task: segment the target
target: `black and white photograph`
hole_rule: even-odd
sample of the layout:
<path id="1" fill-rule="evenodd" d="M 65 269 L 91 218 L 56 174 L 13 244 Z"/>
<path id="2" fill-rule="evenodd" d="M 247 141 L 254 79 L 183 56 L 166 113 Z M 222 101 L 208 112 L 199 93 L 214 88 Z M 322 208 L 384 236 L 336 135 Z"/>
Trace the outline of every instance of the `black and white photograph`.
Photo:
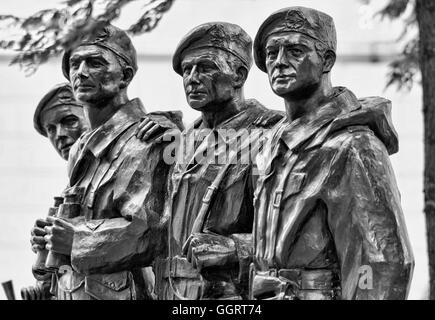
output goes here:
<path id="1" fill-rule="evenodd" d="M 255 319 L 265 318 L 276 302 L 284 310 L 293 304 L 288 300 L 435 300 L 435 0 L 422 0 L 17 0 L 0 2 L 0 222 L 0 300 L 148 300 L 146 304 L 159 306 L 159 300 L 170 301 L 160 311 L 171 319 L 237 317 Z"/>

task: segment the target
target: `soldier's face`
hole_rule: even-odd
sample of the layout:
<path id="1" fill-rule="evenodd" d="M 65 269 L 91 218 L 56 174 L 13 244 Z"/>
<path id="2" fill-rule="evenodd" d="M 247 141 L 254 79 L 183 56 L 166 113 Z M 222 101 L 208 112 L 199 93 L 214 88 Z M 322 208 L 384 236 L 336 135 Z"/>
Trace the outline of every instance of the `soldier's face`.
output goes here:
<path id="1" fill-rule="evenodd" d="M 315 48 L 315 40 L 299 33 L 288 32 L 286 33 L 280 33 L 272 35 L 267 39 L 265 51 L 266 57 L 266 66 L 270 84 L 274 92 L 278 95 L 285 98 L 287 97 L 294 98 L 309 96 L 311 92 L 317 88 L 320 84 L 323 72 L 323 60 L 318 54 Z"/>
<path id="2" fill-rule="evenodd" d="M 87 122 L 84 116 L 83 109 L 84 108 L 71 105 L 64 105 L 45 110 L 41 113 L 41 123 L 50 141 L 56 150 L 61 156 L 63 159 L 68 160 L 69 152 L 71 147 L 81 135 L 88 127 Z"/>
<path id="3" fill-rule="evenodd" d="M 191 107 L 199 111 L 205 111 L 215 107 L 232 99 L 234 95 L 234 87 L 233 80 L 234 72 L 224 58 L 227 55 L 218 49 L 198 49 L 184 54 L 181 65 L 183 73 L 183 81 L 186 97 L 188 102 Z"/>
<path id="4" fill-rule="evenodd" d="M 79 47 L 72 52 L 69 62 L 70 69 L 69 74 L 74 94 L 77 100 L 90 105 L 100 103 L 109 100 L 115 97 L 125 85 L 124 78 L 124 74 L 121 66 L 114 53 L 109 50 L 93 45 L 88 45 Z"/>

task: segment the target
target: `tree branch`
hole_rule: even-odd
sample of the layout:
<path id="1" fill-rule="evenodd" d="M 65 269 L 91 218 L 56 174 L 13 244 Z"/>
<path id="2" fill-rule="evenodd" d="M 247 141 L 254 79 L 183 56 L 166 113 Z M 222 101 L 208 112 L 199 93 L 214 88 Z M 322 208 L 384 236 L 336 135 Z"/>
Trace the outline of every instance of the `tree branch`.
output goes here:
<path id="1" fill-rule="evenodd" d="M 36 71 L 39 65 L 45 62 L 52 57 L 77 46 L 83 38 L 93 34 L 119 16 L 122 9 L 125 5 L 136 0 L 98 0 L 98 11 L 96 0 L 66 0 L 62 8 L 53 8 L 40 11 L 26 18 L 22 18 L 11 15 L 0 15 L 0 48 L 20 52 L 12 59 L 11 64 L 18 64 L 29 75 Z M 145 2 L 144 7 L 145 11 L 138 21 L 132 24 L 127 31 L 134 35 L 152 31 L 158 24 L 164 14 L 171 8 L 174 0 L 141 0 Z"/>

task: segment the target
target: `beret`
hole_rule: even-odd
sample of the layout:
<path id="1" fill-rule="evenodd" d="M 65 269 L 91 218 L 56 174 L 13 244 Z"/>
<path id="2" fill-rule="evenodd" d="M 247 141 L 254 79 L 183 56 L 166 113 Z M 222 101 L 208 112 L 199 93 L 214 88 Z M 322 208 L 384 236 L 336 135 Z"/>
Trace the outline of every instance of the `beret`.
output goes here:
<path id="1" fill-rule="evenodd" d="M 254 56 L 255 62 L 259 69 L 266 72 L 265 59 L 265 44 L 267 37 L 275 33 L 290 32 L 295 32 L 303 34 L 324 44 L 329 49 L 336 52 L 337 40 L 335 25 L 332 17 L 320 11 L 309 8 L 296 6 L 292 7 L 284 8 L 273 13 L 262 23 L 256 35 L 254 42 Z"/>
<path id="2" fill-rule="evenodd" d="M 195 27 L 184 36 L 178 45 L 172 59 L 173 68 L 178 74 L 182 75 L 181 61 L 183 52 L 188 49 L 216 48 L 227 52 L 238 58 L 249 71 L 252 65 L 252 40 L 250 37 L 240 26 L 225 22 L 208 22 Z"/>
<path id="3" fill-rule="evenodd" d="M 137 61 L 137 54 L 130 38 L 125 31 L 118 28 L 108 23 L 103 29 L 99 29 L 97 33 L 84 38 L 78 46 L 95 45 L 109 50 L 122 59 L 130 66 L 134 69 L 134 73 L 138 70 Z M 69 59 L 72 52 L 76 47 L 65 52 L 62 59 L 62 71 L 64 76 L 69 80 Z"/>
<path id="4" fill-rule="evenodd" d="M 43 111 L 60 106 L 67 105 L 72 105 L 80 107 L 84 107 L 80 103 L 75 100 L 70 83 L 59 83 L 47 93 L 46 93 L 38 104 L 34 114 L 33 121 L 34 127 L 38 133 L 44 136 L 48 136 L 42 126 L 40 116 Z"/>

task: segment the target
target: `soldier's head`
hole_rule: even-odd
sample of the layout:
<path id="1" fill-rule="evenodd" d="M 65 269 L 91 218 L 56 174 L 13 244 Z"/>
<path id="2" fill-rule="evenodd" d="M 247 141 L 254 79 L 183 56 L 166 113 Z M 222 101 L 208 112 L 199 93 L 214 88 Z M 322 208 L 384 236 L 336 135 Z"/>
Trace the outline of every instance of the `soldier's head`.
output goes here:
<path id="1" fill-rule="evenodd" d="M 210 110 L 243 95 L 243 87 L 252 64 L 252 41 L 248 34 L 238 25 L 222 22 L 212 22 L 200 25 L 190 31 L 179 43 L 173 56 L 173 67 L 176 72 L 183 77 L 183 82 L 187 101 L 192 108 L 201 111 Z"/>
<path id="2" fill-rule="evenodd" d="M 260 27 L 254 42 L 254 55 L 256 64 L 262 71 L 267 72 L 270 84 L 274 92 L 281 97 L 300 98 L 308 97 L 321 86 L 325 79 L 330 80 L 330 71 L 335 63 L 337 42 L 335 26 L 332 17 L 322 12 L 313 9 L 301 7 L 290 7 L 278 11 L 269 16 Z"/>
<path id="3" fill-rule="evenodd" d="M 39 103 L 34 114 L 34 127 L 40 134 L 48 138 L 56 150 L 63 159 L 67 160 L 69 155 L 70 148 L 81 135 L 84 132 L 89 128 L 88 124 L 84 116 L 83 106 L 75 100 L 69 83 L 63 83 L 57 85 L 46 94 Z"/>
<path id="4" fill-rule="evenodd" d="M 111 25 L 108 25 L 95 34 L 83 40 L 78 47 L 66 52 L 63 57 L 62 64 L 63 74 L 71 83 L 76 99 L 81 102 L 91 106 L 105 101 L 109 101 L 113 99 L 122 92 L 125 93 L 129 84 L 133 78 L 137 70 L 137 60 L 136 51 L 130 39 L 125 31 Z"/>

